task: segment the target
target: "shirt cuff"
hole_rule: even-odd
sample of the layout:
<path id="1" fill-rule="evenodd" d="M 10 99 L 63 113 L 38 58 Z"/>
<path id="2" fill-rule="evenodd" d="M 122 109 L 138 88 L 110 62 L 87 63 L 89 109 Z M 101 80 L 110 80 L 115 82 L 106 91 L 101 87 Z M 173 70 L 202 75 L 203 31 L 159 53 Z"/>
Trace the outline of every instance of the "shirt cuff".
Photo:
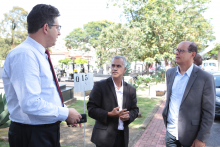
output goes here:
<path id="1" fill-rule="evenodd" d="M 65 121 L 67 118 L 69 114 L 69 109 L 64 107 L 58 107 L 58 113 L 59 111 L 58 120 L 61 121 Z"/>

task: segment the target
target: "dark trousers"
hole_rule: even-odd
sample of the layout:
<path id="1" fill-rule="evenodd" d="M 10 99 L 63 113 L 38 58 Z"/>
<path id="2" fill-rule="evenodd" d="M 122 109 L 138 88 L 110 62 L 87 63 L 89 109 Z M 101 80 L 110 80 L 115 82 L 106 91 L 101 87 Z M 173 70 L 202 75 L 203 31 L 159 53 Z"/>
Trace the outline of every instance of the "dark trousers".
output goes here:
<path id="1" fill-rule="evenodd" d="M 176 137 L 171 134 L 167 131 L 166 132 L 165 140 L 166 144 L 166 147 L 191 147 L 189 146 L 185 146 L 180 143 L 179 140 L 176 140 Z"/>
<path id="2" fill-rule="evenodd" d="M 120 130 L 118 130 L 117 133 L 116 139 L 114 144 L 113 147 L 125 147 L 124 138 L 124 131 Z M 97 146 L 96 144 L 96 147 L 100 147 L 102 146 Z"/>
<path id="3" fill-rule="evenodd" d="M 28 125 L 11 122 L 11 126 L 10 124 L 8 135 L 9 139 L 9 143 L 10 147 L 60 147 L 60 142 L 59 144 L 60 136 L 60 122 L 52 124 L 44 125 Z"/>

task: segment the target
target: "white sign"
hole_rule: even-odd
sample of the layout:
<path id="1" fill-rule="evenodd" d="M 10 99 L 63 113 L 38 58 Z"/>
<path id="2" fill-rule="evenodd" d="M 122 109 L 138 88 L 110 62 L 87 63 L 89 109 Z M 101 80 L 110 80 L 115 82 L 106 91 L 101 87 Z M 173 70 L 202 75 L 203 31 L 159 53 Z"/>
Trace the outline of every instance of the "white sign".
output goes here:
<path id="1" fill-rule="evenodd" d="M 77 73 L 79 74 L 74 74 L 74 92 L 80 92 L 85 91 L 92 90 L 94 84 L 93 79 L 93 73 Z"/>

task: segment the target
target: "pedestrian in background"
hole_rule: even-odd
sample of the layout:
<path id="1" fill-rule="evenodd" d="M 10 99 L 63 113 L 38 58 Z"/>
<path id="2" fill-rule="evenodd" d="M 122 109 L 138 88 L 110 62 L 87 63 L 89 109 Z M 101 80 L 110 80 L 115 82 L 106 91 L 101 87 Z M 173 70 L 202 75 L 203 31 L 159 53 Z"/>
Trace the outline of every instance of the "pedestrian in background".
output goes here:
<path id="1" fill-rule="evenodd" d="M 200 54 L 196 54 L 195 58 L 194 59 L 194 64 L 201 68 L 202 62 L 203 60 Z"/>

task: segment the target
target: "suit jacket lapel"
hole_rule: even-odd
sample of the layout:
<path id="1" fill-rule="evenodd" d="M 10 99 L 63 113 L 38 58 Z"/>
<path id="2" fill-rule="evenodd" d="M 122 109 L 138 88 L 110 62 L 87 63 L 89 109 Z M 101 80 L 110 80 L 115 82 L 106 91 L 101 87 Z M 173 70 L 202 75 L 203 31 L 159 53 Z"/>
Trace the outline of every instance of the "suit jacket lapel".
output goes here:
<path id="1" fill-rule="evenodd" d="M 123 102 L 122 109 L 125 109 L 126 107 L 126 99 L 128 96 L 127 95 L 128 91 L 127 82 L 126 84 L 123 80 Z"/>
<path id="2" fill-rule="evenodd" d="M 168 93 L 167 97 L 168 95 L 167 99 L 169 102 L 172 91 L 172 86 L 176 75 L 176 71 L 178 67 L 177 65 L 177 67 L 172 69 L 174 70 L 169 73 L 171 73 L 167 80 L 167 82 L 169 82 L 167 85 L 167 95 Z"/>
<path id="3" fill-rule="evenodd" d="M 181 103 L 182 106 L 182 104 L 186 98 L 187 94 L 188 96 L 189 91 L 191 88 L 191 87 L 195 80 L 197 76 L 196 71 L 197 73 L 198 69 L 194 64 L 192 72 L 189 79 L 186 87 L 185 90 Z"/>
<path id="4" fill-rule="evenodd" d="M 110 78 L 108 78 L 107 82 L 108 80 L 108 84 L 113 94 L 115 101 L 118 107 L 118 101 L 117 100 L 116 93 L 114 85 L 114 84 L 111 76 Z"/>

